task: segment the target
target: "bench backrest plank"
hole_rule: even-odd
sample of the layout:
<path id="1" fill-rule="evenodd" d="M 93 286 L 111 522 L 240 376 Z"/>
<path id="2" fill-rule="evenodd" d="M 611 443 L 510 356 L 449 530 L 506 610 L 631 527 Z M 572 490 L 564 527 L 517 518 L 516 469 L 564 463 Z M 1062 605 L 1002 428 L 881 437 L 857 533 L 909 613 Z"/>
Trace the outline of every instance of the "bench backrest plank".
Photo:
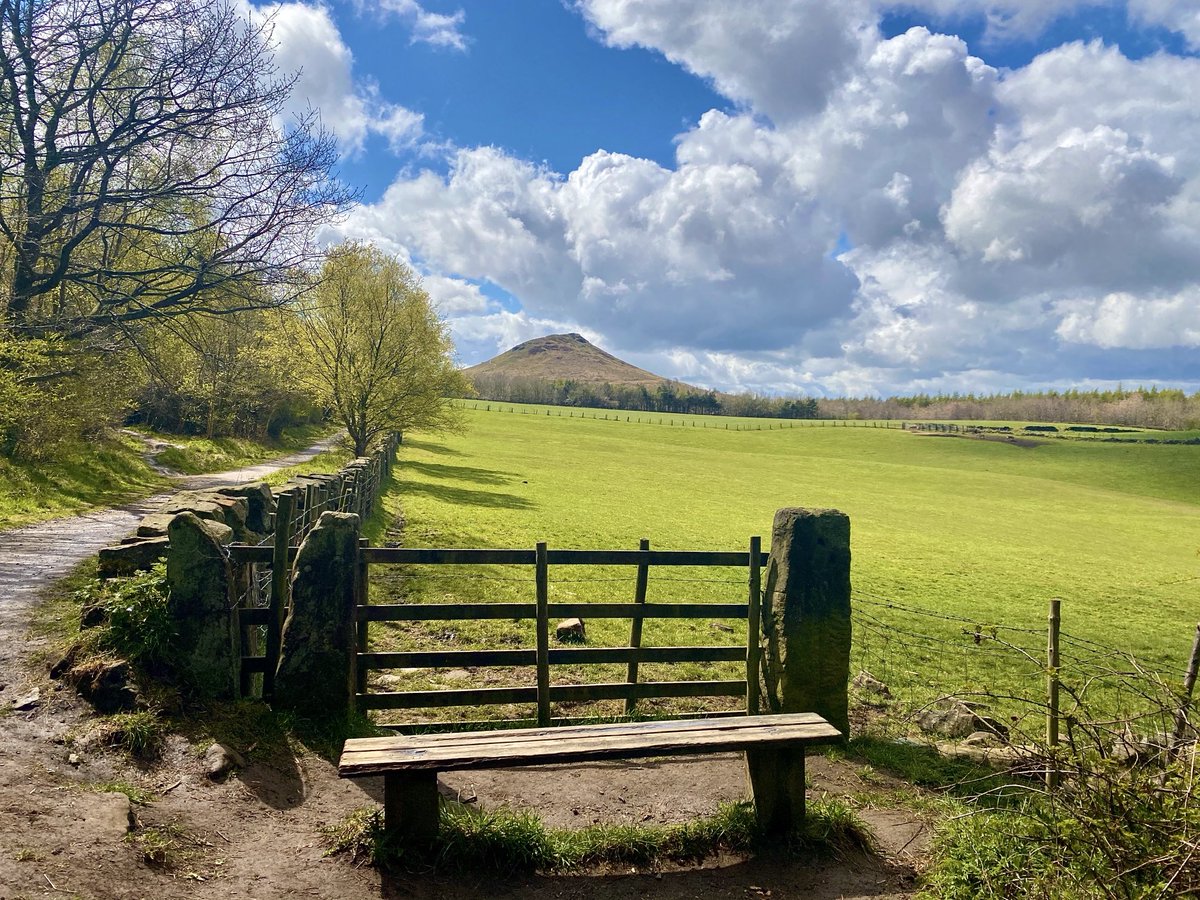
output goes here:
<path id="1" fill-rule="evenodd" d="M 443 771 L 591 761 L 642 756 L 721 752 L 774 746 L 831 743 L 841 739 L 840 733 L 817 714 L 805 713 L 731 719 L 645 722 L 498 731 L 347 740 L 339 766 L 339 774 L 346 778 L 390 772 L 429 770 Z"/>

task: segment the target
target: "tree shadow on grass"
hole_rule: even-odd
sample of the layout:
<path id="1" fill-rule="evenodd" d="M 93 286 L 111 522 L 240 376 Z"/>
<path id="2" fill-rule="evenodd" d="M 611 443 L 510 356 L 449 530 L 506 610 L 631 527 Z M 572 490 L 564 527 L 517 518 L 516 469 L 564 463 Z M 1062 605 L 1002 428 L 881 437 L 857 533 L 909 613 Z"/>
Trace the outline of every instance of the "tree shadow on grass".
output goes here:
<path id="1" fill-rule="evenodd" d="M 407 471 L 435 478 L 466 481 L 481 484 L 497 485 L 510 483 L 517 478 L 514 473 L 468 466 L 461 466 L 427 462 L 405 462 L 404 467 Z"/>
<path id="2" fill-rule="evenodd" d="M 536 509 L 538 505 L 527 499 L 514 494 L 457 487 L 443 484 L 431 484 L 405 481 L 400 485 L 400 492 L 404 495 L 412 496 L 417 495 L 430 497 L 453 505 L 522 510 Z"/>
<path id="3" fill-rule="evenodd" d="M 459 456 L 463 455 L 462 451 L 456 450 L 443 445 L 409 438 L 405 438 L 402 443 L 402 447 L 412 448 L 434 454 L 443 455 Z"/>

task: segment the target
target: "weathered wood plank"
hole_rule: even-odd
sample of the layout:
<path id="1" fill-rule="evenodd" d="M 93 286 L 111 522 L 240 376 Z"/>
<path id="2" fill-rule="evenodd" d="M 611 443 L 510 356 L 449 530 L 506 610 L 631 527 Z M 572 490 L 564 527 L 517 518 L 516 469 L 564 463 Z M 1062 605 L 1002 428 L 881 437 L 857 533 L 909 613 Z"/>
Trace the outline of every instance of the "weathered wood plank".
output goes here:
<path id="1" fill-rule="evenodd" d="M 634 605 L 644 607 L 647 599 L 649 564 L 644 561 L 637 566 Z M 631 624 L 629 647 L 635 650 L 641 647 L 644 617 L 635 612 Z M 635 684 L 638 680 L 639 657 L 636 653 L 629 658 L 627 665 L 627 682 Z M 625 709 L 626 715 L 632 715 L 636 709 L 636 699 L 631 697 L 626 700 Z M 650 540 L 643 538 L 639 544 L 639 550 L 645 552 L 650 550 Z"/>
<path id="2" fill-rule="evenodd" d="M 369 693 L 356 695 L 356 709 L 409 709 L 416 708 L 518 703 L 535 703 L 537 699 L 537 687 L 519 687 L 515 688 L 488 688 L 424 691 Z"/>
<path id="3" fill-rule="evenodd" d="M 747 619 L 748 609 L 747 603 L 662 603 L 648 602 L 640 604 L 631 602 L 623 603 L 591 602 L 581 601 L 577 602 L 561 602 L 549 604 L 550 616 L 557 617 L 625 618 L 722 618 Z"/>
<path id="4" fill-rule="evenodd" d="M 263 656 L 241 656 L 241 671 L 244 673 L 265 673 L 267 670 L 267 658 Z"/>
<path id="5" fill-rule="evenodd" d="M 465 565 L 535 565 L 535 552 L 529 549 L 435 549 L 413 548 L 372 548 L 365 553 L 367 563 L 431 565 L 444 564 Z"/>
<path id="6" fill-rule="evenodd" d="M 512 730 L 536 726 L 536 718 L 496 719 L 414 723 L 414 722 L 379 723 L 378 727 L 401 735 L 441 735 L 449 733 L 475 730 L 480 732 Z M 715 719 L 746 716 L 745 710 L 732 711 L 676 713 L 675 716 L 682 719 Z M 565 716 L 552 718 L 551 725 L 555 727 L 563 727 L 595 723 L 596 716 Z"/>
<path id="7" fill-rule="evenodd" d="M 761 576 L 760 567 L 756 561 L 761 555 L 761 536 L 755 536 L 750 539 L 749 555 L 751 560 L 749 571 L 748 598 L 746 671 L 747 697 L 747 713 L 756 716 L 760 710 L 759 686 L 761 650 Z"/>
<path id="8" fill-rule="evenodd" d="M 560 702 L 573 702 L 607 700 L 622 700 L 632 697 L 637 699 L 693 697 L 741 696 L 745 690 L 745 680 L 727 680 L 654 682 L 641 682 L 633 685 L 626 682 L 551 686 L 549 690 L 551 699 Z"/>
<path id="9" fill-rule="evenodd" d="M 510 666 L 532 666 L 536 664 L 536 649 L 514 649 L 510 650 L 437 651 L 380 652 L 359 653 L 358 660 L 359 667 L 373 669 L 420 668 L 448 668 Z"/>
<path id="10" fill-rule="evenodd" d="M 631 722 L 587 723 L 568 726 L 543 727 L 482 731 L 463 731 L 446 734 L 391 735 L 382 737 L 350 739 L 345 747 L 360 750 L 388 748 L 412 748 L 444 743 L 508 741 L 518 737 L 524 740 L 553 740 L 580 735 L 619 740 L 626 734 L 651 732 L 665 734 L 676 731 L 689 732 L 716 729 L 723 731 L 738 731 L 771 725 L 782 726 L 828 724 L 817 713 L 791 713 L 749 717 L 739 713 L 736 717 L 716 719 L 706 718 L 642 720 Z"/>
<path id="11" fill-rule="evenodd" d="M 537 715 L 539 724 L 548 725 L 551 718 L 551 704 L 549 662 L 548 566 L 547 561 L 547 543 L 539 542 L 536 546 L 536 643 Z"/>
<path id="12" fill-rule="evenodd" d="M 551 648 L 548 652 L 550 665 L 607 664 L 625 663 L 635 658 L 651 663 L 719 662 L 745 662 L 746 649 L 738 646 L 697 646 L 692 647 L 618 648 Z M 537 665 L 537 651 L 531 648 L 507 650 L 370 652 L 358 654 L 359 667 L 379 670 L 402 668 L 450 668 Z"/>
<path id="13" fill-rule="evenodd" d="M 748 567 L 749 555 L 742 551 L 651 551 L 648 557 L 643 556 L 642 551 L 626 550 L 585 550 L 549 549 L 548 554 L 548 565 L 604 565 L 635 566 L 645 561 L 652 566 L 715 566 Z M 434 549 L 412 548 L 372 548 L 366 555 L 368 563 L 392 564 L 521 565 L 534 566 L 536 551 L 525 549 Z M 767 557 L 764 553 L 761 561 L 764 565 Z"/>
<path id="14" fill-rule="evenodd" d="M 386 830 L 408 844 L 432 844 L 437 838 L 439 823 L 439 797 L 437 787 L 437 773 L 432 771 L 390 773 L 385 776 L 384 791 L 384 825 Z"/>
<path id="15" fill-rule="evenodd" d="M 748 603 L 646 603 L 560 602 L 547 604 L 548 615 L 552 617 L 633 618 L 640 615 L 645 618 L 690 618 L 745 619 L 748 614 Z M 453 604 L 396 604 L 359 607 L 358 621 L 410 621 L 500 619 L 536 619 L 537 609 L 536 603 L 457 603 Z"/>
<path id="16" fill-rule="evenodd" d="M 745 690 L 745 680 L 724 681 L 644 682 L 632 685 L 625 682 L 550 686 L 544 694 L 536 687 L 456 689 L 356 694 L 356 706 L 360 709 L 403 709 L 533 702 L 548 697 L 549 702 L 577 702 L 603 700 L 623 700 L 629 697 L 640 699 L 686 697 L 742 696 Z"/>
<path id="17" fill-rule="evenodd" d="M 374 605 L 358 608 L 358 621 L 417 621 L 491 619 L 533 619 L 536 614 L 536 604 L 530 603 L 483 603 Z"/>
<path id="18" fill-rule="evenodd" d="M 799 724 L 761 724 L 762 717 L 755 717 L 755 726 L 736 729 L 713 727 L 708 729 L 666 730 L 641 729 L 606 735 L 568 734 L 553 738 L 530 739 L 519 732 L 506 732 L 507 741 L 448 743 L 397 749 L 359 749 L 348 740 L 339 765 L 339 775 L 354 777 L 384 772 L 425 770 L 442 771 L 484 768 L 498 768 L 536 764 L 554 764 L 651 755 L 691 754 L 790 746 L 795 747 L 834 742 L 840 739 L 840 733 L 826 722 Z"/>

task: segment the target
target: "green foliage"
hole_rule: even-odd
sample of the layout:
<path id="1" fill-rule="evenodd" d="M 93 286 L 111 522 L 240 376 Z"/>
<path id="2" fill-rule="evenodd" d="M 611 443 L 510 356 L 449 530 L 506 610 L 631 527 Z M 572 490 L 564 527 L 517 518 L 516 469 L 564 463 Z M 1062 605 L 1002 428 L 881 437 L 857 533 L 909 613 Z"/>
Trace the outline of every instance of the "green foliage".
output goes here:
<path id="1" fill-rule="evenodd" d="M 156 794 L 152 791 L 140 787 L 127 781 L 119 780 L 94 783 L 89 787 L 94 791 L 102 793 L 119 793 L 125 795 L 132 804 L 142 806 L 147 805 L 156 799 Z"/>
<path id="2" fill-rule="evenodd" d="M 0 329 L 0 456 L 25 461 L 53 459 L 81 439 L 96 437 L 123 415 L 128 389 L 128 359 L 121 354 L 93 352 L 83 345 L 60 337 L 34 338 L 14 335 L 9 329 Z"/>
<path id="3" fill-rule="evenodd" d="M 230 311 L 223 315 L 188 315 L 181 323 L 184 327 L 149 331 L 140 338 L 141 382 L 131 420 L 161 431 L 214 438 L 228 435 L 260 441 L 279 438 L 284 429 L 320 423 L 323 411 L 294 376 L 297 325 L 292 313 L 281 310 Z M 184 464 L 179 471 L 191 471 Z"/>
<path id="4" fill-rule="evenodd" d="M 305 425 L 292 428 L 276 437 L 270 437 L 263 441 L 246 438 L 228 437 L 212 438 L 173 436 L 169 438 L 171 445 L 156 455 L 156 461 L 161 465 L 183 474 L 191 475 L 230 470 L 263 462 L 307 447 L 328 434 L 331 429 L 321 425 Z"/>
<path id="5" fill-rule="evenodd" d="M 453 346 L 447 326 L 441 321 L 415 273 L 401 262 L 368 245 L 346 243 L 330 250 L 302 321 L 310 352 L 310 373 L 316 389 L 333 412 L 334 419 L 348 430 L 356 455 L 363 455 L 377 438 L 390 431 L 433 430 L 453 427 L 459 417 L 447 398 L 462 395 L 467 383 L 453 361 Z"/>
<path id="6" fill-rule="evenodd" d="M 1034 896 L 1065 899 L 1102 897 L 1114 900 L 1144 900 L 1167 896 L 1194 896 L 1200 889 L 1200 864 L 1195 837 L 1200 826 L 1200 810 L 1194 802 L 1195 774 L 1190 763 L 1124 765 L 1094 756 L 1064 760 L 1062 785 L 1054 793 L 1031 792 L 1023 803 L 1008 810 L 982 812 L 971 808 L 943 822 L 936 831 L 928 886 L 936 896 L 950 898 L 1006 898 Z"/>
<path id="7" fill-rule="evenodd" d="M 168 729 L 167 723 L 162 719 L 156 710 L 140 710 L 132 712 L 118 713 L 110 716 L 103 720 L 100 729 L 100 741 L 106 745 L 122 749 L 137 759 L 148 760 L 156 758 L 161 751 Z"/>
<path id="8" fill-rule="evenodd" d="M 110 651 L 142 668 L 159 667 L 169 662 L 174 630 L 174 625 L 167 606 L 168 594 L 165 562 L 158 562 L 147 572 L 141 572 L 129 577 L 94 581 L 76 591 L 76 599 L 83 606 L 100 606 L 104 611 L 105 623 L 90 631 L 89 638 L 96 648 Z"/>
<path id="9" fill-rule="evenodd" d="M 339 824 L 324 829 L 329 852 L 378 865 L 449 871 L 488 871 L 506 874 L 537 871 L 558 871 L 610 864 L 654 866 L 666 862 L 697 862 L 719 851 L 753 852 L 763 840 L 750 802 L 722 804 L 714 815 L 675 825 L 596 825 L 578 830 L 549 829 L 532 813 L 502 809 L 485 811 L 453 803 L 442 804 L 438 842 L 433 852 L 391 845 L 384 836 L 381 810 L 374 808 L 357 809 Z M 839 852 L 870 849 L 870 840 L 863 824 L 846 805 L 834 800 L 818 800 L 811 803 L 804 828 L 792 836 L 788 846 L 794 852 Z"/>

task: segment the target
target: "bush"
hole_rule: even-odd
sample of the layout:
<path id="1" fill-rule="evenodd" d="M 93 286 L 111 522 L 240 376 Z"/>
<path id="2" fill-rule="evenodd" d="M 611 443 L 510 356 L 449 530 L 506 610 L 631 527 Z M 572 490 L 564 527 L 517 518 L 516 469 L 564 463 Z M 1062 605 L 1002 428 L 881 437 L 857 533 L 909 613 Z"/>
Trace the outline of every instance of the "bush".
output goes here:
<path id="1" fill-rule="evenodd" d="M 91 631 L 90 640 L 97 649 L 110 651 L 142 668 L 160 668 L 169 662 L 175 631 L 167 605 L 168 597 L 165 563 L 159 562 L 148 571 L 126 578 L 95 582 L 76 592 L 76 598 L 85 607 L 98 607 L 102 612 L 103 623 Z"/>

